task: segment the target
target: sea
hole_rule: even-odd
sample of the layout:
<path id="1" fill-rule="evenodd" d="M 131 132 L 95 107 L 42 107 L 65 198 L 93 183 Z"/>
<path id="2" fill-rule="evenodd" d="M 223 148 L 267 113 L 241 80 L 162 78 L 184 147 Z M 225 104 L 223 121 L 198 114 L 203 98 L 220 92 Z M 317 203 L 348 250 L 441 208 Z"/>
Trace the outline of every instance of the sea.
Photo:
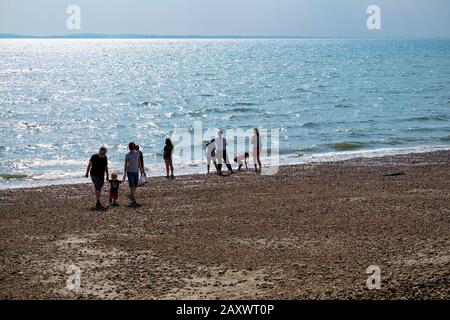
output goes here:
<path id="1" fill-rule="evenodd" d="M 175 136 L 178 132 L 193 131 L 194 123 L 201 124 L 202 130 L 231 129 L 250 130 L 255 127 L 277 131 L 276 152 L 269 154 L 283 165 L 450 149 L 450 39 L 190 39 L 0 39 L 0 189 L 55 184 L 88 182 L 84 175 L 89 158 L 103 145 L 107 147 L 110 171 L 122 172 L 128 142 L 133 141 L 140 145 L 144 154 L 146 170 L 150 176 L 166 175 L 162 156 L 165 138 Z M 190 159 L 174 158 L 176 175 L 206 172 L 203 158 Z M 213 136 L 189 141 L 201 148 Z M 188 139 L 174 141 L 176 151 L 186 146 Z"/>

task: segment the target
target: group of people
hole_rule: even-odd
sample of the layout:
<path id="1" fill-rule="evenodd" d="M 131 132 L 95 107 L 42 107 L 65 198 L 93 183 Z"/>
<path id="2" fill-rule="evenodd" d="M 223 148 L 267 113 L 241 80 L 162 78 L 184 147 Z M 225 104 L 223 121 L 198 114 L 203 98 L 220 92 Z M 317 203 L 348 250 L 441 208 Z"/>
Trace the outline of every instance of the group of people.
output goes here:
<path id="1" fill-rule="evenodd" d="M 108 208 L 102 206 L 101 201 L 101 191 L 105 182 L 105 176 L 110 185 L 110 205 L 117 206 L 118 193 L 120 185 L 128 178 L 128 184 L 130 191 L 129 197 L 131 202 L 129 206 L 135 208 L 140 206 L 136 199 L 136 189 L 140 183 L 145 183 L 147 177 L 144 166 L 144 158 L 139 146 L 131 141 L 128 146 L 129 152 L 126 154 L 124 164 L 124 174 L 122 180 L 119 180 L 117 172 L 113 172 L 110 180 L 108 165 L 107 155 L 107 150 L 103 145 L 97 153 L 91 156 L 85 175 L 86 177 L 90 176 L 95 189 L 96 199 L 96 210 L 101 211 Z M 217 137 L 213 139 L 206 145 L 205 152 L 207 163 L 207 172 L 209 175 L 211 162 L 213 162 L 218 175 L 223 175 L 222 170 L 222 164 L 224 160 L 230 174 L 234 173 L 227 154 L 227 141 L 220 129 Z M 172 159 L 174 150 L 174 146 L 170 138 L 166 138 L 163 153 L 163 158 L 165 163 L 167 178 L 174 178 L 174 169 Z M 256 174 L 260 174 L 261 170 L 260 151 L 261 145 L 259 131 L 256 127 L 251 142 L 253 146 L 253 160 Z M 235 155 L 234 162 L 238 162 L 238 171 L 242 170 L 243 164 L 248 170 L 247 161 L 250 153 L 246 152 L 241 155 Z"/>
<path id="2" fill-rule="evenodd" d="M 207 174 L 211 173 L 210 172 L 211 162 L 215 165 L 216 171 L 218 175 L 222 175 L 222 164 L 224 160 L 227 168 L 232 175 L 234 172 L 228 158 L 227 149 L 227 141 L 223 134 L 222 130 L 218 130 L 218 137 L 212 139 L 206 146 L 205 150 L 205 154 L 207 162 Z M 251 140 L 251 144 L 253 145 L 253 161 L 255 169 L 255 173 L 259 174 L 261 171 L 260 150 L 261 146 L 259 130 L 258 128 L 254 128 L 253 132 L 253 136 Z M 234 162 L 238 163 L 238 171 L 241 171 L 244 164 L 247 170 L 248 168 L 247 161 L 249 157 L 249 153 L 245 152 L 244 154 L 240 154 L 234 156 Z"/>
<path id="3" fill-rule="evenodd" d="M 100 201 L 101 197 L 101 191 L 105 181 L 105 175 L 107 180 L 110 184 L 110 205 L 117 206 L 118 193 L 120 184 L 128 178 L 128 184 L 130 189 L 130 193 L 129 197 L 131 201 L 130 207 L 140 207 L 136 200 L 136 192 L 139 182 L 139 172 L 144 179 L 147 176 L 144 168 L 143 155 L 138 146 L 134 142 L 130 142 L 128 146 L 129 150 L 125 157 L 124 168 L 124 175 L 122 180 L 118 180 L 118 174 L 114 171 L 109 179 L 109 173 L 107 155 L 107 149 L 103 146 L 100 148 L 98 153 L 91 156 L 85 175 L 87 178 L 90 175 L 92 181 L 95 189 L 96 199 L 96 210 L 102 210 L 107 209 L 102 206 Z"/>

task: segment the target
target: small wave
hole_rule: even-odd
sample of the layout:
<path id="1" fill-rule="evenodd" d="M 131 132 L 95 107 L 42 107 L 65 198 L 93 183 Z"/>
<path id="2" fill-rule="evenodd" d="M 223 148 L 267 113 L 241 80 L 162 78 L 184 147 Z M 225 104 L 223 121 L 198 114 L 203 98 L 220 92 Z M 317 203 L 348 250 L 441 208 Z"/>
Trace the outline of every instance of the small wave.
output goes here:
<path id="1" fill-rule="evenodd" d="M 310 92 L 310 89 L 309 89 L 302 87 L 298 87 L 300 88 L 296 88 L 291 91 L 300 92 Z"/>
<path id="2" fill-rule="evenodd" d="M 406 131 L 413 132 L 430 132 L 442 130 L 441 128 L 427 127 L 418 127 L 416 128 L 410 128 L 406 129 Z"/>
<path id="3" fill-rule="evenodd" d="M 156 106 L 160 104 L 160 102 L 153 101 L 149 102 L 151 101 L 145 101 L 141 103 L 138 105 L 143 106 Z"/>
<path id="4" fill-rule="evenodd" d="M 367 133 L 360 130 L 344 129 L 336 129 L 336 132 L 341 133 L 343 133 L 349 136 L 358 137 L 366 137 L 367 135 Z"/>
<path id="5" fill-rule="evenodd" d="M 353 106 L 345 104 L 339 103 L 333 106 L 336 108 L 352 108 Z"/>
<path id="6" fill-rule="evenodd" d="M 259 104 L 252 102 L 232 102 L 234 103 L 226 104 L 224 105 L 227 106 L 238 107 L 241 106 L 256 106 Z"/>
<path id="7" fill-rule="evenodd" d="M 315 146 L 311 146 L 300 148 L 292 155 L 290 155 L 295 157 L 299 156 L 302 156 L 306 154 L 310 154 L 311 153 L 321 151 L 319 150 L 321 149 L 314 145 Z M 290 154 L 290 152 L 292 151 L 288 150 L 284 153 L 286 154 Z"/>
<path id="8" fill-rule="evenodd" d="M 338 151 L 355 150 L 360 149 L 368 145 L 367 144 L 367 143 L 356 141 L 341 141 L 343 142 L 331 143 L 333 144 L 328 144 L 328 146 Z"/>
<path id="9" fill-rule="evenodd" d="M 448 116 L 446 115 L 432 115 L 428 116 L 421 116 L 405 119 L 405 121 L 446 121 L 448 120 Z"/>
<path id="10" fill-rule="evenodd" d="M 30 177 L 32 177 L 28 174 L 22 174 L 16 173 L 18 174 L 0 174 L 0 180 L 5 180 L 22 179 L 26 179 Z"/>
<path id="11" fill-rule="evenodd" d="M 450 145 L 431 145 L 429 146 L 403 147 L 404 148 L 383 148 L 363 150 L 352 150 L 344 151 L 322 152 L 310 154 L 306 153 L 305 154 L 299 153 L 285 155 L 282 159 L 282 164 L 296 164 L 320 162 L 339 161 L 356 158 L 371 158 L 375 157 L 399 155 L 406 154 L 415 153 L 430 152 L 442 150 L 450 150 Z"/>
<path id="12" fill-rule="evenodd" d="M 232 108 L 234 109 L 230 109 L 226 111 L 239 112 L 252 112 L 256 110 L 252 108 Z"/>
<path id="13" fill-rule="evenodd" d="M 186 114 L 193 115 L 200 115 L 212 113 L 218 113 L 224 111 L 216 108 L 201 108 L 203 109 L 199 109 L 186 112 Z"/>
<path id="14" fill-rule="evenodd" d="M 315 127 L 320 125 L 319 123 L 313 122 L 304 122 L 306 123 L 302 123 L 300 126 L 300 127 L 309 128 Z"/>
<path id="15" fill-rule="evenodd" d="M 450 141 L 450 135 L 449 135 L 445 137 L 441 137 L 440 140 L 443 141 Z"/>
<path id="16" fill-rule="evenodd" d="M 389 137 L 388 140 L 384 141 L 380 141 L 380 143 L 390 145 L 400 145 L 405 143 L 406 142 L 415 142 L 422 141 L 422 139 L 421 138 L 409 137 L 400 137 L 392 136 L 394 137 Z"/>

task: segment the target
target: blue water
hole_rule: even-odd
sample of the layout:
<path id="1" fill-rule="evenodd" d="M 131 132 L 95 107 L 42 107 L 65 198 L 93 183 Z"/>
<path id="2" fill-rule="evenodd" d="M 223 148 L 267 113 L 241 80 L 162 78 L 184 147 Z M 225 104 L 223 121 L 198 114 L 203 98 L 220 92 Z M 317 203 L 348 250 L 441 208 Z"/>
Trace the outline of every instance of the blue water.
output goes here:
<path id="1" fill-rule="evenodd" d="M 314 159 L 337 158 L 341 155 L 388 154 L 450 147 L 450 40 L 340 40 L 312 39 L 204 40 L 198 39 L 142 40 L 0 40 L 0 188 L 41 183 L 80 182 L 89 156 L 102 144 L 107 146 L 112 169 L 120 171 L 128 140 L 133 140 L 143 145 L 147 168 L 152 175 L 164 174 L 161 152 L 164 138 L 178 129 L 192 127 L 194 121 L 202 121 L 203 128 L 253 128 L 280 129 L 279 148 L 281 163 L 299 163 Z M 199 163 L 177 163 L 177 173 L 203 172 L 204 168 Z"/>

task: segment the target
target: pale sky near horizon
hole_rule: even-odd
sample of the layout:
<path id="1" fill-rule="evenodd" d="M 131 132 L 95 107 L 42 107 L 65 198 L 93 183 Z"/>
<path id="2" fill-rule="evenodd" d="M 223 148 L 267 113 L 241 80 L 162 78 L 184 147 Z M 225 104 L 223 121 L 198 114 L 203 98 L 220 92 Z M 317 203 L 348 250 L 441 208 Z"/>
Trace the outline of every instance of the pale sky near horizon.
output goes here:
<path id="1" fill-rule="evenodd" d="M 133 34 L 184 35 L 209 35 L 290 36 L 345 37 L 450 37 L 450 0 L 39 0 L 0 0 L 0 33 L 7 33 L 29 35 L 60 35 L 78 33 Z M 66 9 L 70 4 L 78 5 L 81 10 L 81 29 L 74 32 L 66 27 L 67 14 Z M 381 10 L 381 30 L 368 30 L 366 26 L 367 15 L 366 10 L 370 4 L 378 5 Z"/>

